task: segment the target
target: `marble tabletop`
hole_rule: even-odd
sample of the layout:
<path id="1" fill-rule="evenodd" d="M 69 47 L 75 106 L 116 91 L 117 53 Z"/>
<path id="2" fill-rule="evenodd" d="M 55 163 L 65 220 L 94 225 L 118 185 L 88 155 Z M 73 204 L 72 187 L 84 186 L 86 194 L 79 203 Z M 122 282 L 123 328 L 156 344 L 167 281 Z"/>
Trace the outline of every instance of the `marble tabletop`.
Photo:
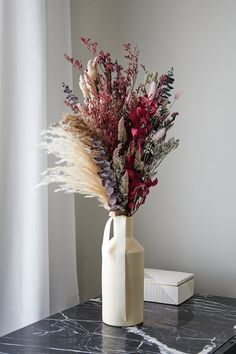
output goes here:
<path id="1" fill-rule="evenodd" d="M 212 353 L 224 343 L 236 334 L 236 299 L 212 296 L 200 294 L 194 296 L 184 303 L 178 306 L 145 302 L 144 321 L 142 325 L 132 327 L 116 328 L 103 324 L 101 318 L 102 303 L 100 298 L 94 299 L 61 312 L 0 338 L 0 353 L 29 354 L 80 353 L 135 354 L 139 353 L 146 354 L 152 353 L 171 354 L 182 354 L 186 353 L 197 354 L 205 354 Z"/>

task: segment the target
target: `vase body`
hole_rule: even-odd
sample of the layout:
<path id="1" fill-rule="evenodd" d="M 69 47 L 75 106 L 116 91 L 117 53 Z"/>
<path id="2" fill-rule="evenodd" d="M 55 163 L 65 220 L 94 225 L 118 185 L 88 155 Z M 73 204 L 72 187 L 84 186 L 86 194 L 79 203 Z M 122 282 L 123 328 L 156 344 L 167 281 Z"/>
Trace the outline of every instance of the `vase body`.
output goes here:
<path id="1" fill-rule="evenodd" d="M 143 322 L 144 290 L 144 249 L 140 244 L 133 236 L 133 217 L 119 216 L 115 216 L 108 220 L 104 233 L 104 238 L 102 248 L 102 300 L 103 304 L 102 313 L 104 323 L 113 326 L 130 326 L 139 324 Z M 114 235 L 111 239 L 109 238 L 111 223 L 113 222 Z"/>

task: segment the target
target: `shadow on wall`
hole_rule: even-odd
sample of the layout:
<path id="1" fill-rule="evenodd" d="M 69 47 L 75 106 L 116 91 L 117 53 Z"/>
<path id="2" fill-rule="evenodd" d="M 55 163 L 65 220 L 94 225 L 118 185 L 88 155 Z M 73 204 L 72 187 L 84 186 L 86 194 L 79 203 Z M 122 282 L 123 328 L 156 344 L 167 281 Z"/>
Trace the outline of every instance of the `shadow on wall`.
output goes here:
<path id="1" fill-rule="evenodd" d="M 98 200 L 87 198 L 76 194 L 75 199 L 76 220 L 77 250 L 77 263 L 80 303 L 102 294 L 101 293 L 101 250 L 104 228 L 108 215 L 107 211 L 98 206 Z"/>

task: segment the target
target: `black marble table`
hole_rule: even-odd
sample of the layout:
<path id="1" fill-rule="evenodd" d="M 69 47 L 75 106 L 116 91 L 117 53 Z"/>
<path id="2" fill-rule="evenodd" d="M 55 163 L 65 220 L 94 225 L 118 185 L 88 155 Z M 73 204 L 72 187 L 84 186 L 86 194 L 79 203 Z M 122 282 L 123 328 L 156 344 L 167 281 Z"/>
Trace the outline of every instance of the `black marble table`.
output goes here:
<path id="1" fill-rule="evenodd" d="M 139 326 L 120 328 L 110 327 L 101 322 L 101 310 L 102 304 L 100 298 L 94 299 L 61 312 L 0 338 L 0 353 L 29 354 L 80 353 L 135 354 L 139 353 L 146 354 L 152 353 L 171 354 L 182 354 L 186 353 L 197 354 L 206 354 L 214 352 L 232 337 L 236 335 L 236 299 L 225 298 L 206 295 L 196 295 L 179 306 L 167 305 L 145 302 L 144 323 Z M 236 350 L 229 353 L 236 354 Z"/>

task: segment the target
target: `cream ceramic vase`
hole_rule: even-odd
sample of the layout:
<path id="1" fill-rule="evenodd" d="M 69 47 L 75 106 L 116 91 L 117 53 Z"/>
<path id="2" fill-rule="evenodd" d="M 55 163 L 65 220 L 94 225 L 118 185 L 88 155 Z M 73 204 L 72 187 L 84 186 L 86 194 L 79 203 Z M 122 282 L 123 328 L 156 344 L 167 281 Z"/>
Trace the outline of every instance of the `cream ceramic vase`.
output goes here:
<path id="1" fill-rule="evenodd" d="M 144 249 L 140 244 L 133 236 L 133 218 L 122 215 L 111 217 L 107 223 L 104 232 L 104 237 L 102 247 L 102 315 L 104 323 L 113 326 L 130 326 L 139 324 L 143 322 L 144 290 Z M 110 240 L 110 232 L 112 221 L 114 234 Z"/>

